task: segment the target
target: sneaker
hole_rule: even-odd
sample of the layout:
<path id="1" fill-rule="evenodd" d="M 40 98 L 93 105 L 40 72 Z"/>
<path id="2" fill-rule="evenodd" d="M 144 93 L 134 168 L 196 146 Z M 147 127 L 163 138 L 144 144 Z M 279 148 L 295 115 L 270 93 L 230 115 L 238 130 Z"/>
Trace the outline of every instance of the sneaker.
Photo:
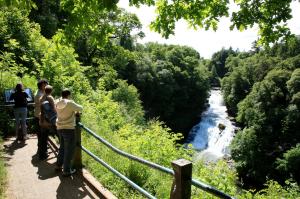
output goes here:
<path id="1" fill-rule="evenodd" d="M 75 173 L 76 173 L 76 169 L 70 169 L 70 171 L 68 172 L 63 172 L 63 176 L 66 177 L 70 176 Z"/>

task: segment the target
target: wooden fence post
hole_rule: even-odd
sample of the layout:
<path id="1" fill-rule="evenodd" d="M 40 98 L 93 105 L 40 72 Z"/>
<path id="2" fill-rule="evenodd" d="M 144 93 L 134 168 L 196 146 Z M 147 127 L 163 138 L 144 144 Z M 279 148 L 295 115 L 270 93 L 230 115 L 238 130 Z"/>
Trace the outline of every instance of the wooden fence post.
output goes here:
<path id="1" fill-rule="evenodd" d="M 81 127 L 79 127 L 78 122 L 80 122 L 80 114 L 76 114 L 76 126 L 75 130 L 76 138 L 76 146 L 74 154 L 73 165 L 76 169 L 82 169 L 83 165 L 82 164 L 82 151 L 80 147 L 79 147 L 81 144 Z"/>
<path id="2" fill-rule="evenodd" d="M 172 162 L 172 166 L 175 174 L 173 184 L 171 190 L 170 198 L 173 199 L 190 199 L 191 195 L 191 189 L 192 169 L 192 163 L 189 161 L 184 159 L 180 159 Z"/>

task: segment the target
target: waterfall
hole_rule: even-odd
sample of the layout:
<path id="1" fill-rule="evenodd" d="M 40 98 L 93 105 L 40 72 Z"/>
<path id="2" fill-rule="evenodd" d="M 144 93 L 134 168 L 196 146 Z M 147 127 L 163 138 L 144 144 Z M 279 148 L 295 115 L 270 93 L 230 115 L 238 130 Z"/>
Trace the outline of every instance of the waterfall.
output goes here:
<path id="1" fill-rule="evenodd" d="M 232 140 L 234 135 L 235 127 L 228 117 L 227 110 L 223 100 L 223 97 L 220 90 L 211 90 L 209 100 L 209 106 L 206 111 L 202 113 L 200 123 L 193 127 L 190 132 L 187 140 L 187 144 L 192 144 L 195 149 L 199 151 L 196 155 L 196 159 L 203 159 L 207 161 L 214 161 L 221 158 L 225 155 L 230 155 L 229 145 Z"/>

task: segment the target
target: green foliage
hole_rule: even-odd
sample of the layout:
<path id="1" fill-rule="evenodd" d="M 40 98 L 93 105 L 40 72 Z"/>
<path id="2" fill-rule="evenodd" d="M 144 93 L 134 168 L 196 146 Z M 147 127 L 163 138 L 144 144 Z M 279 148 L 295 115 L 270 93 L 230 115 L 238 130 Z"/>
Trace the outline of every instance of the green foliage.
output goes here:
<path id="1" fill-rule="evenodd" d="M 238 9 L 233 11 L 229 10 L 229 1 L 225 0 L 219 1 L 201 0 L 203 1 L 195 0 L 191 1 L 161 0 L 156 1 L 150 0 L 130 0 L 130 5 L 134 5 L 138 6 L 142 4 L 150 6 L 155 5 L 158 14 L 155 20 L 151 24 L 151 28 L 168 38 L 170 34 L 174 34 L 175 22 L 184 19 L 193 28 L 200 28 L 217 30 L 220 18 L 231 16 L 231 21 L 230 30 L 236 28 L 241 31 L 258 24 L 258 33 L 260 37 L 258 43 L 268 45 L 277 41 L 283 38 L 290 38 L 291 32 L 287 25 L 287 21 L 292 18 L 290 5 L 292 0 L 285 1 L 277 0 L 258 1 L 240 0 L 234 2 Z M 93 34 L 94 42 L 96 38 L 101 42 L 107 41 L 111 29 L 104 16 L 108 13 L 116 10 L 118 1 L 100 0 L 82 1 L 60 0 L 61 9 L 54 9 L 50 6 L 57 7 L 59 4 L 48 1 L 44 6 L 35 1 L 25 1 L 11 0 L 9 1 L 1 1 L 0 6 L 18 6 L 29 12 L 34 8 L 38 10 L 35 14 L 36 15 L 33 19 L 41 23 L 44 30 L 50 27 L 50 32 L 57 28 L 57 23 L 66 20 L 65 30 L 69 38 L 73 39 L 83 32 L 87 31 Z M 64 13 L 67 17 L 61 17 Z M 44 25 L 45 21 L 48 27 Z"/>
<path id="2" fill-rule="evenodd" d="M 291 33 L 287 25 L 286 21 L 292 18 L 290 5 L 292 1 L 291 0 L 287 1 L 274 0 L 251 2 L 247 0 L 241 0 L 236 3 L 240 7 L 238 11 L 232 13 L 232 19 L 233 25 L 232 23 L 231 30 L 235 27 L 240 30 L 246 29 L 249 27 L 253 27 L 254 24 L 257 24 L 259 28 L 259 34 L 261 37 L 259 43 L 265 44 L 269 44 L 273 42 L 278 40 L 283 37 L 289 37 Z"/>
<path id="3" fill-rule="evenodd" d="M 124 142 L 121 144 L 126 148 L 130 148 L 130 153 L 135 154 L 142 156 L 146 159 L 153 161 L 155 161 L 164 166 L 169 166 L 171 161 L 177 159 L 181 157 L 189 159 L 183 148 L 178 144 L 178 150 L 173 150 L 177 141 L 181 139 L 181 134 L 170 134 L 170 129 L 164 128 L 160 122 L 150 122 L 147 129 L 141 130 L 135 132 L 131 131 L 136 129 L 134 128 L 129 129 L 128 127 L 120 130 L 120 137 L 124 139 Z M 130 146 L 133 142 L 137 143 L 133 146 Z"/>
<path id="4" fill-rule="evenodd" d="M 19 9 L 27 13 L 33 8 L 36 8 L 36 5 L 32 2 L 34 1 L 28 0 L 2 0 L 0 1 L 0 5 L 1 9 L 3 7 L 10 7 L 10 8 L 14 7 Z"/>
<path id="5" fill-rule="evenodd" d="M 226 62 L 226 66 L 229 72 L 222 80 L 222 89 L 225 101 L 231 114 L 237 114 L 236 118 L 243 129 L 238 132 L 231 145 L 232 151 L 232 157 L 235 161 L 235 165 L 240 177 L 246 185 L 262 185 L 268 179 L 275 179 L 282 183 L 287 179 L 291 178 L 299 183 L 299 179 L 293 169 L 297 169 L 299 165 L 293 163 L 293 158 L 288 160 L 287 156 L 292 156 L 288 151 L 296 147 L 300 140 L 300 136 L 297 132 L 300 127 L 299 96 L 299 39 L 295 38 L 284 43 L 277 44 L 272 48 L 260 51 L 244 56 L 246 54 L 240 54 L 228 58 Z M 266 162 L 262 166 L 260 162 Z M 289 167 L 286 165 L 294 165 Z"/>
<path id="6" fill-rule="evenodd" d="M 133 46 L 131 32 L 140 25 L 135 16 L 115 9 L 116 1 L 61 1 L 63 10 L 68 14 L 65 29 L 57 32 L 55 11 L 50 8 L 53 2 L 47 1 L 44 6 L 37 5 L 38 13 L 30 13 L 31 19 L 39 22 L 42 27 L 43 34 L 53 39 L 49 40 L 41 36 L 39 25 L 29 22 L 27 11 L 17 9 L 12 5 L 21 5 L 22 1 L 8 1 L 0 12 L 0 47 L 1 91 L 5 88 L 10 88 L 20 81 L 26 86 L 36 90 L 36 80 L 42 77 L 49 79 L 55 90 L 56 96 L 64 86 L 72 89 L 73 96 L 77 102 L 83 105 L 82 123 L 120 149 L 169 168 L 171 161 L 180 158 L 191 159 L 193 152 L 182 147 L 178 142 L 183 136 L 173 132 L 165 125 L 172 126 L 179 125 L 179 130 L 200 113 L 207 96 L 209 75 L 196 51 L 187 47 L 161 45 L 153 43 Z M 232 74 L 239 71 L 229 82 L 241 86 L 232 93 L 227 83 L 228 94 L 233 96 L 248 86 L 247 91 L 243 95 L 250 94 L 240 105 L 239 119 L 246 127 L 234 140 L 232 153 L 236 160 L 238 171 L 264 180 L 263 171 L 271 177 L 278 172 L 282 172 L 293 177 L 297 174 L 293 165 L 298 164 L 299 148 L 297 144 L 300 139 L 292 134 L 299 129 L 299 112 L 298 57 L 294 57 L 281 62 L 276 69 L 270 72 L 279 62 L 276 58 L 267 60 L 263 55 L 256 56 L 263 60 L 256 65 L 255 58 L 240 54 L 237 58 L 232 56 L 226 59 L 229 64 L 228 71 Z M 82 144 L 87 148 L 138 184 L 148 190 L 158 198 L 168 198 L 172 182 L 172 177 L 151 169 L 113 153 L 88 134 L 83 134 Z M 288 198 L 299 197 L 297 186 L 290 182 L 285 188 L 272 181 L 267 184 L 267 188 L 257 193 L 243 191 L 235 185 L 237 173 L 224 162 L 206 165 L 200 162 L 194 162 L 194 178 L 199 179 L 231 195 L 241 198 L 250 198 L 257 197 L 274 198 L 278 194 Z M 84 164 L 103 184 L 120 198 L 141 198 L 140 194 L 90 158 L 84 155 Z M 160 116 L 166 123 L 156 120 L 146 121 L 139 97 L 140 94 L 148 116 Z M 210 194 L 194 189 L 192 198 L 214 198 Z M 215 3 L 206 1 L 207 5 L 216 9 L 222 2 Z M 149 5 L 155 2 L 144 1 L 131 1 L 132 4 L 144 3 Z M 106 41 L 113 33 L 119 38 L 111 42 Z M 242 69 L 237 69 L 244 59 L 249 59 Z M 261 166 L 261 162 L 269 162 L 274 165 Z M 45 29 L 49 16 L 50 32 L 46 29 Z M 0 162 L 1 178 L 4 173 L 1 160 Z M 123 48 L 140 50 L 140 52 L 131 52 Z M 219 13 L 225 12 L 225 7 L 221 5 Z M 215 27 L 215 21 L 211 20 L 207 23 Z M 0 118 L 9 117 L 1 111 Z M 67 45 L 65 38 L 69 38 L 72 43 Z M 243 97 L 239 98 L 232 103 L 240 102 Z M 181 7 L 185 2 L 177 2 Z M 225 61 L 221 55 L 218 59 Z M 126 40 L 121 42 L 122 35 Z M 238 76 L 246 76 L 239 80 Z M 40 13 L 44 8 L 46 13 Z M 252 69 L 256 73 L 251 75 Z M 123 47 L 116 45 L 121 43 Z M 50 36 L 56 32 L 55 36 Z"/>
<path id="7" fill-rule="evenodd" d="M 286 181 L 286 186 L 287 188 L 282 187 L 278 182 L 270 180 L 265 185 L 268 187 L 266 188 L 261 190 L 253 195 L 251 198 L 264 199 L 283 198 L 290 199 L 299 198 L 300 196 L 299 188 L 296 183 L 292 183 L 288 181 Z"/>
<path id="8" fill-rule="evenodd" d="M 175 22 L 181 19 L 186 20 L 190 26 L 196 28 L 196 27 L 205 28 L 206 30 L 211 29 L 216 30 L 218 21 L 219 21 L 220 17 L 224 16 L 228 16 L 228 12 L 227 1 L 214 1 L 214 2 L 206 0 L 202 2 L 196 1 L 180 1 L 182 2 L 175 1 L 171 1 L 161 0 L 156 2 L 156 8 L 158 15 L 155 21 L 151 23 L 151 27 L 161 34 L 165 37 L 168 38 L 170 34 L 174 34 Z"/>
<path id="9" fill-rule="evenodd" d="M 137 110 L 140 105 L 136 106 L 130 102 L 128 97 L 132 97 L 136 96 L 136 92 L 133 87 L 125 84 L 125 82 L 120 82 L 120 87 L 110 93 L 99 89 L 88 98 L 81 96 L 77 98 L 85 108 L 82 120 L 84 124 L 111 142 L 116 146 L 128 152 L 163 165 L 169 165 L 172 158 L 178 158 L 185 154 L 183 149 L 175 150 L 174 144 L 180 137 L 169 133 L 169 129 L 163 128 L 160 123 L 154 122 L 148 125 L 138 125 L 133 123 L 132 116 L 128 117 L 129 112 L 134 108 Z M 140 185 L 151 190 L 155 193 L 159 190 L 162 190 L 157 195 L 165 193 L 166 183 L 169 191 L 171 180 L 167 183 L 159 179 L 161 178 L 161 174 L 148 169 L 144 166 L 121 157 L 100 144 L 97 140 L 83 133 L 83 145 L 88 147 L 92 152 L 96 154 L 122 173 L 123 173 L 135 182 Z M 115 177 L 109 172 L 89 158 L 85 156 L 85 164 L 93 173 L 103 183 L 118 196 L 122 198 L 127 195 L 134 197 L 137 193 L 131 191 L 125 183 Z M 156 147 L 159 144 L 161 148 Z"/>
<path id="10" fill-rule="evenodd" d="M 33 75 L 37 75 L 37 69 L 40 65 L 41 58 L 45 52 L 48 42 L 41 36 L 39 32 L 40 30 L 38 24 L 30 23 L 25 13 L 15 8 L 11 7 L 12 8 L 2 8 L 0 16 L 0 39 L 1 37 L 0 48 L 1 70 L 8 70 L 16 74 L 20 77 L 26 73 Z"/>
<path id="11" fill-rule="evenodd" d="M 174 34 L 175 22 L 184 19 L 191 27 L 196 28 L 200 27 L 200 28 L 216 30 L 220 19 L 224 17 L 232 16 L 230 30 L 236 28 L 241 31 L 254 26 L 254 25 L 258 25 L 259 42 L 261 44 L 268 45 L 271 43 L 278 41 L 282 38 L 288 38 L 291 34 L 286 22 L 292 18 L 290 5 L 293 0 L 285 1 L 276 0 L 258 1 L 240 0 L 234 2 L 238 9 L 236 10 L 229 10 L 229 1 L 225 0 L 219 1 L 212 1 L 206 0 L 200 1 L 196 0 L 190 1 L 179 1 L 171 0 L 173 1 L 161 0 L 156 1 L 150 0 L 132 0 L 129 4 L 138 6 L 142 4 L 150 6 L 155 5 L 158 14 L 155 20 L 151 24 L 151 28 L 163 35 L 164 37 L 168 38 L 170 34 Z"/>
<path id="12" fill-rule="evenodd" d="M 242 101 L 238 105 L 239 111 L 236 119 L 245 126 L 244 131 L 239 132 L 232 143 L 232 156 L 236 163 L 237 170 L 242 177 L 248 180 L 261 183 L 264 183 L 266 177 L 284 180 L 288 175 L 279 175 L 275 164 L 276 158 L 280 157 L 299 142 L 299 136 L 296 132 L 299 127 L 299 110 L 292 104 L 289 103 L 292 98 L 292 87 L 297 88 L 296 84 L 292 84 L 297 76 L 297 68 L 293 73 L 293 78 L 290 71 L 283 69 L 275 68 L 267 74 L 263 81 L 255 83 L 249 95 Z M 268 162 L 269 164 L 260 165 L 259 162 Z"/>
<path id="13" fill-rule="evenodd" d="M 137 90 L 134 86 L 130 85 L 130 87 L 126 82 L 122 81 L 119 81 L 118 84 L 117 88 L 112 91 L 112 99 L 124 105 L 125 112 L 130 119 L 128 120 L 132 122 L 132 123 L 136 123 L 140 124 L 143 123 L 144 117 L 144 113 L 139 97 Z"/>
<path id="14" fill-rule="evenodd" d="M 261 162 L 264 158 L 260 148 L 261 146 L 258 140 L 258 137 L 254 128 L 247 128 L 242 131 L 238 132 L 235 138 L 231 144 L 231 151 L 232 157 L 235 161 L 235 167 L 240 176 L 246 176 L 251 179 L 254 178 L 258 181 L 265 181 L 265 172 L 267 172 L 270 166 L 266 164 L 261 164 Z"/>
<path id="15" fill-rule="evenodd" d="M 55 94 L 59 95 L 62 89 L 72 87 L 72 92 L 85 94 L 91 90 L 88 79 L 83 75 L 83 69 L 80 65 L 80 63 L 76 60 L 76 56 L 73 48 L 62 45 L 57 42 L 58 41 L 53 40 L 53 43 L 49 43 L 47 51 L 41 61 L 43 66 L 39 68 L 39 74 L 43 77 L 49 80 L 50 84 L 54 85 Z"/>
<path id="16" fill-rule="evenodd" d="M 296 93 L 300 92 L 300 68 L 298 68 L 294 70 L 289 81 L 287 83 L 287 87 L 289 91 L 291 94 L 292 95 L 298 94 Z M 292 97 L 293 100 L 293 96 Z"/>
<path id="17" fill-rule="evenodd" d="M 238 198 L 242 198 L 242 194 L 239 194 L 238 195 L 238 190 L 236 184 L 236 178 L 237 180 L 236 172 L 229 167 L 225 161 L 219 161 L 216 163 L 205 164 L 202 162 L 198 162 L 193 165 L 193 178 L 198 179 L 205 183 L 210 185 L 234 197 L 238 196 L 239 195 Z M 215 196 L 199 189 L 193 188 L 192 191 L 193 195 L 192 198 L 200 198 L 198 199 L 207 198 L 216 198 Z"/>
<path id="18" fill-rule="evenodd" d="M 234 115 L 237 113 L 237 104 L 246 97 L 249 93 L 254 83 L 262 80 L 269 71 L 277 65 L 280 60 L 276 58 L 269 57 L 261 53 L 248 57 L 244 58 L 240 58 L 240 55 L 236 57 L 231 57 L 227 60 L 226 65 L 230 72 L 221 80 L 222 90 L 224 97 L 225 103 L 226 103 L 230 112 Z"/>
<path id="19" fill-rule="evenodd" d="M 117 19 L 116 17 L 115 26 L 115 37 L 117 37 L 121 46 L 125 48 L 125 49 L 132 50 L 134 49 L 134 42 L 136 38 L 140 38 L 144 37 L 144 32 L 138 30 L 142 29 L 142 25 L 139 20 L 137 16 L 134 14 L 129 13 L 122 9 L 116 11 Z M 134 35 L 131 33 L 135 31 L 139 31 L 139 32 Z"/>
<path id="20" fill-rule="evenodd" d="M 109 24 L 108 20 L 109 12 L 107 9 L 115 9 L 115 1 L 100 1 L 96 0 L 87 2 L 85 1 L 62 0 L 60 3 L 62 9 L 71 14 L 65 26 L 63 31 L 65 32 L 64 36 L 70 41 L 75 41 L 82 33 L 87 32 L 94 35 L 92 36 L 93 42 L 100 43 L 104 43 L 107 41 L 109 34 L 112 30 L 112 28 Z"/>
<path id="21" fill-rule="evenodd" d="M 163 127 L 160 122 L 151 122 L 146 126 L 138 126 L 131 123 L 122 123 L 117 131 L 110 130 L 120 114 L 114 113 L 115 120 L 111 122 L 111 118 L 106 118 L 108 114 L 101 114 L 97 108 L 98 106 L 91 108 L 85 104 L 83 105 L 88 108 L 83 115 L 83 122 L 90 128 L 113 143 L 117 147 L 127 152 L 170 168 L 170 162 L 176 159 L 181 158 L 191 159 L 192 151 L 187 151 L 179 145 L 175 148 L 174 145 L 181 137 L 180 135 L 170 134 L 170 130 Z M 83 145 L 96 154 L 122 173 L 154 195 L 158 198 L 169 198 L 172 181 L 172 177 L 146 167 L 138 163 L 131 161 L 112 152 L 91 137 L 84 134 Z M 220 162 L 215 165 L 205 165 L 199 162 L 194 164 L 193 177 L 201 180 L 216 187 L 221 190 L 232 195 L 238 195 L 237 188 L 235 185 L 236 177 L 234 170 L 227 167 L 226 162 Z M 84 159 L 86 167 L 111 191 L 120 198 L 140 198 L 141 196 L 135 192 L 129 189 L 127 185 L 101 166 L 91 159 L 86 156 Z M 193 189 L 193 194 L 192 198 L 215 198 L 210 194 L 203 192 L 198 189 Z M 106 97 L 103 98 L 104 92 L 98 104 L 108 103 L 102 111 L 112 111 L 112 107 L 115 102 L 108 102 Z M 91 114 L 96 114 L 91 118 Z"/>
<path id="22" fill-rule="evenodd" d="M 62 28 L 65 24 L 68 19 L 70 14 L 60 8 L 60 1 L 44 0 L 45 1 L 33 0 L 31 1 L 34 3 L 35 7 L 30 10 L 29 17 L 30 20 L 35 22 L 39 24 L 41 28 L 41 34 L 45 37 L 49 39 L 51 39 L 53 35 L 57 32 L 58 28 Z"/>
<path id="23" fill-rule="evenodd" d="M 237 113 L 237 106 L 238 102 L 245 98 L 245 97 L 249 92 L 251 87 L 250 83 L 247 79 L 243 74 L 243 71 L 238 68 L 237 69 L 233 71 L 230 75 L 231 76 L 224 77 L 221 82 L 222 90 L 226 104 L 228 107 L 229 112 L 234 115 Z"/>
<path id="24" fill-rule="evenodd" d="M 136 52 L 138 57 L 136 60 L 136 78 L 134 81 L 134 85 L 138 88 L 141 93 L 141 97 L 144 106 L 147 112 L 147 117 L 158 117 L 168 125 L 172 130 L 187 133 L 195 122 L 198 120 L 199 113 L 203 110 L 209 88 L 208 81 L 209 73 L 200 63 L 200 56 L 195 50 L 184 46 L 172 46 L 162 45 L 155 43 L 149 43 L 140 48 L 141 53 Z"/>
<path id="25" fill-rule="evenodd" d="M 26 88 L 31 88 L 33 92 L 35 92 L 36 86 L 36 81 L 37 81 L 35 77 L 29 75 L 25 75 L 21 78 L 19 77 L 15 74 L 11 72 L 0 72 L 0 82 L 1 80 L 0 87 L 0 93 L 4 93 L 4 89 L 14 89 L 16 85 L 16 84 L 21 82 L 24 86 Z M 6 135 L 11 132 L 13 131 L 14 126 L 14 122 L 9 119 L 13 116 L 13 112 L 12 108 L 2 108 L 1 106 L 0 117 L 0 136 Z M 0 96 L 1 105 L 2 104 L 4 103 L 4 94 Z"/>
<path id="26" fill-rule="evenodd" d="M 218 78 L 223 78 L 228 71 L 228 68 L 226 67 L 225 66 L 226 61 L 229 56 L 233 56 L 237 53 L 231 49 L 233 48 L 226 49 L 222 48 L 219 52 L 214 53 L 212 56 L 212 58 L 208 64 L 208 66 L 209 70 L 213 73 L 212 75 L 214 79 L 215 80 L 212 80 L 214 84 L 219 85 Z"/>
<path id="27" fill-rule="evenodd" d="M 284 59 L 291 58 L 289 57 L 294 57 L 300 54 L 300 40 L 299 36 L 295 36 L 297 37 L 292 37 L 287 40 L 277 43 L 271 48 L 267 48 L 266 50 L 269 55 L 273 57 L 274 56 L 280 57 Z"/>
<path id="28" fill-rule="evenodd" d="M 172 130 L 187 133 L 197 120 L 199 114 L 203 108 L 207 96 L 208 86 L 208 72 L 200 63 L 200 56 L 195 50 L 187 47 L 161 45 L 154 43 L 145 44 L 145 46 L 139 45 L 136 51 L 132 52 L 121 47 L 111 43 L 105 45 L 101 50 L 99 49 L 94 52 L 90 67 L 85 72 L 89 78 L 91 83 L 96 82 L 100 78 L 101 84 L 108 90 L 115 89 L 118 85 L 116 78 L 125 79 L 129 84 L 133 84 L 139 90 L 143 106 L 146 110 L 146 114 L 147 118 L 153 118 L 158 117 L 168 125 Z M 198 101 L 197 105 L 192 101 Z"/>
<path id="29" fill-rule="evenodd" d="M 289 150 L 283 154 L 283 159 L 277 159 L 277 161 L 276 163 L 278 164 L 277 169 L 282 171 L 287 174 L 289 174 L 290 174 L 292 178 L 299 182 L 300 178 L 299 170 L 300 164 L 300 144 L 297 144 L 296 147 L 293 148 Z M 288 176 L 290 175 L 286 175 Z"/>

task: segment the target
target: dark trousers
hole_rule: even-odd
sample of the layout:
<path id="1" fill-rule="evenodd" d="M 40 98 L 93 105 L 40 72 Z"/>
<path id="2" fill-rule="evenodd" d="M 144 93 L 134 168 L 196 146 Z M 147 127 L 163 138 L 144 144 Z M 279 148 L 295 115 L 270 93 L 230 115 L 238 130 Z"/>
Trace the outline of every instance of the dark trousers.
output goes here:
<path id="1" fill-rule="evenodd" d="M 63 166 L 63 170 L 65 173 L 69 173 L 71 168 L 71 162 L 73 158 L 76 145 L 75 134 L 75 129 L 60 129 L 59 128 L 58 133 L 60 140 L 60 144 L 59 151 L 57 159 L 57 166 Z"/>
<path id="2" fill-rule="evenodd" d="M 26 123 L 27 111 L 28 113 L 27 107 L 17 107 L 19 108 L 14 108 L 14 112 L 16 124 L 16 137 L 19 138 L 19 137 L 26 138 L 27 136 L 27 127 Z M 19 127 L 21 124 L 22 133 L 23 134 L 19 135 Z"/>
<path id="3" fill-rule="evenodd" d="M 39 134 L 41 134 L 38 137 L 39 141 L 38 139 L 38 154 L 40 159 L 44 159 L 47 158 L 47 145 L 48 137 L 50 129 L 46 128 L 40 128 L 41 130 Z"/>
<path id="4" fill-rule="evenodd" d="M 39 119 L 40 118 L 36 117 L 34 119 L 34 128 L 37 135 L 38 144 L 37 142 L 38 150 L 37 154 L 38 152 L 39 154 L 40 144 L 40 139 L 41 129 L 39 123 Z"/>

